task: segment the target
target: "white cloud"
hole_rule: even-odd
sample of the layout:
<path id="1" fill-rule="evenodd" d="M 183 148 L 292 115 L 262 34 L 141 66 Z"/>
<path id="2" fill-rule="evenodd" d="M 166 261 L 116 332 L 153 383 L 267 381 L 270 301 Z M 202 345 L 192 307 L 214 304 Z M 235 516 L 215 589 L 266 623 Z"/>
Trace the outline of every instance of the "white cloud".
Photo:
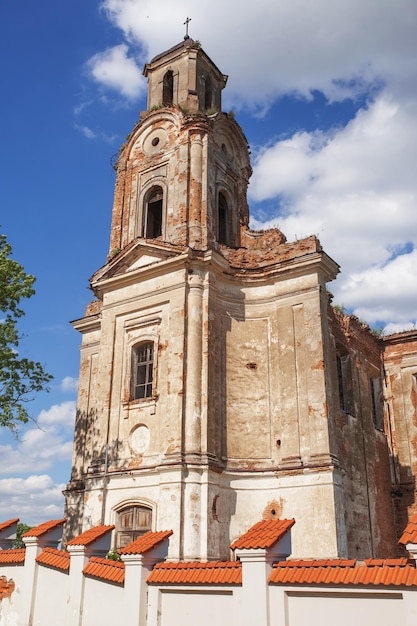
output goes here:
<path id="1" fill-rule="evenodd" d="M 312 89 L 319 89 L 331 99 L 341 99 L 364 91 L 370 83 L 387 81 L 404 94 L 410 89 L 410 80 L 416 78 L 417 69 L 414 61 L 417 51 L 416 27 L 417 14 L 413 0 L 399 0 L 395 3 L 377 0 L 339 0 L 333 3 L 326 0 L 282 0 L 278 2 L 258 0 L 255 20 L 252 5 L 230 0 L 226 4 L 221 0 L 212 0 L 209 4 L 196 0 L 162 0 L 152 6 L 147 0 L 104 0 L 101 6 L 113 24 L 120 29 L 128 43 L 139 45 L 144 58 L 150 58 L 182 40 L 185 31 L 180 16 L 191 15 L 190 35 L 201 41 L 220 69 L 229 73 L 230 79 L 226 98 L 235 105 L 242 104 L 265 106 L 265 102 L 285 93 L 297 92 L 308 97 Z"/>
<path id="2" fill-rule="evenodd" d="M 128 47 L 124 43 L 102 51 L 96 54 L 88 61 L 87 66 L 94 80 L 110 89 L 118 91 L 125 97 L 129 99 L 137 99 L 145 89 L 145 83 L 140 71 L 134 59 L 128 55 Z"/>
<path id="3" fill-rule="evenodd" d="M 84 125 L 75 124 L 75 128 L 80 132 L 88 139 L 95 139 L 97 136 L 95 132 L 91 129 L 88 126 Z"/>
<path id="4" fill-rule="evenodd" d="M 67 401 L 57 405 L 53 405 L 50 409 L 41 411 L 38 417 L 38 423 L 42 428 L 46 425 L 53 425 L 57 424 L 62 425 L 68 428 L 73 428 L 75 419 L 75 401 Z"/>
<path id="5" fill-rule="evenodd" d="M 65 402 L 60 405 L 54 405 L 48 410 L 42 410 L 37 419 L 38 427 L 31 427 L 21 433 L 21 439 L 5 445 L 0 445 L 0 457 L 2 461 L 0 468 L 0 475 L 26 474 L 33 472 L 34 466 L 38 472 L 50 469 L 56 463 L 71 459 L 73 443 L 73 432 L 75 417 L 75 402 Z"/>
<path id="6" fill-rule="evenodd" d="M 318 235 L 325 249 L 342 267 L 342 273 L 335 284 L 330 286 L 335 295 L 335 299 L 369 322 L 380 320 L 409 323 L 413 320 L 417 290 L 415 271 L 417 240 L 417 223 L 415 219 L 415 209 L 417 198 L 417 180 L 415 176 L 415 165 L 417 161 L 417 129 L 414 122 L 417 111 L 417 104 L 397 101 L 383 92 L 366 110 L 360 110 L 355 118 L 344 128 L 328 132 L 300 133 L 276 143 L 260 152 L 256 158 L 250 196 L 253 201 L 269 200 L 270 205 L 276 202 L 276 209 L 270 209 L 273 216 L 262 226 L 274 225 L 279 221 L 279 226 L 290 239 L 314 233 Z"/>
<path id="7" fill-rule="evenodd" d="M 60 387 L 62 391 L 70 392 L 77 391 L 78 387 L 78 379 L 70 376 L 66 376 L 62 381 Z"/>
<path id="8" fill-rule="evenodd" d="M 64 503 L 64 498 L 62 494 L 65 484 L 56 484 L 49 475 L 31 475 L 26 478 L 17 477 L 0 479 L 0 520 L 4 520 L 16 517 L 19 517 L 21 521 L 30 525 L 36 525 L 49 519 L 59 519 L 63 517 Z"/>

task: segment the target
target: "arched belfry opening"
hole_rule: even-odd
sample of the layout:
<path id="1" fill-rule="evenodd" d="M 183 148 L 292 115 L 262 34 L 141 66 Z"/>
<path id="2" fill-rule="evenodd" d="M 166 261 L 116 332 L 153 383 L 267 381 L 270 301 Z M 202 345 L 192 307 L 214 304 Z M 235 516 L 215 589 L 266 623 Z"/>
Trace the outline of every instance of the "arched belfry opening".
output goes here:
<path id="1" fill-rule="evenodd" d="M 146 238 L 159 238 L 162 234 L 163 208 L 163 191 L 161 187 L 157 186 L 152 188 L 145 196 L 143 210 L 143 236 Z"/>
<path id="2" fill-rule="evenodd" d="M 163 83 L 162 104 L 165 106 L 171 106 L 173 103 L 174 81 L 174 76 L 172 70 L 168 70 L 165 74 L 163 79 Z"/>
<path id="3" fill-rule="evenodd" d="M 206 111 L 212 108 L 212 86 L 210 78 L 207 76 L 204 80 L 204 110 Z"/>

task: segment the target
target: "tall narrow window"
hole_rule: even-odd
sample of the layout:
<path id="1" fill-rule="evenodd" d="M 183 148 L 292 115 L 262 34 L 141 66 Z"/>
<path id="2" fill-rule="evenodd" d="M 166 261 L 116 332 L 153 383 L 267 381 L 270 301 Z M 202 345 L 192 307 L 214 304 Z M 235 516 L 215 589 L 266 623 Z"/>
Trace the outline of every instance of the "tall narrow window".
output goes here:
<path id="1" fill-rule="evenodd" d="M 150 508 L 143 506 L 130 506 L 118 512 L 116 523 L 116 548 L 121 548 L 136 540 L 140 536 L 149 531 L 152 530 L 152 511 Z"/>
<path id="2" fill-rule="evenodd" d="M 165 74 L 163 80 L 163 87 L 162 104 L 165 106 L 171 106 L 173 103 L 173 74 L 172 70 L 168 70 Z"/>
<path id="3" fill-rule="evenodd" d="M 145 199 L 144 214 L 144 238 L 156 238 L 162 236 L 162 220 L 163 198 L 163 193 L 161 187 L 155 187 Z"/>
<path id="4" fill-rule="evenodd" d="M 132 370 L 132 399 L 142 399 L 152 397 L 153 384 L 154 342 L 144 342 L 134 347 L 132 357 L 133 357 Z"/>
<path id="5" fill-rule="evenodd" d="M 371 405 L 372 415 L 375 427 L 380 430 L 383 430 L 383 397 L 381 379 L 380 377 L 370 378 Z"/>
<path id="6" fill-rule="evenodd" d="M 337 353 L 336 357 L 338 380 L 339 406 L 341 410 L 353 416 L 355 415 L 354 400 L 353 378 L 352 373 L 352 366 L 350 356 L 349 354 L 342 355 Z"/>
<path id="7" fill-rule="evenodd" d="M 228 207 L 226 199 L 222 193 L 218 193 L 218 242 L 227 245 L 229 244 L 229 240 Z"/>
<path id="8" fill-rule="evenodd" d="M 211 82 L 209 77 L 206 77 L 205 81 L 204 82 L 204 110 L 206 111 L 212 108 L 212 91 Z"/>

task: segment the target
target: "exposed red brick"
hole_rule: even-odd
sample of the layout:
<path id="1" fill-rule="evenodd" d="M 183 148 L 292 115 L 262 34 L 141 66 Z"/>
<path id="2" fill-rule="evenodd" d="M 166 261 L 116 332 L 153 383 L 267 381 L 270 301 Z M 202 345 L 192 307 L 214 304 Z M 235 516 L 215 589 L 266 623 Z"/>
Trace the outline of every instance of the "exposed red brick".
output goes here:
<path id="1" fill-rule="evenodd" d="M 8 580 L 7 581 L 6 577 L 2 576 L 1 578 L 0 576 L 0 601 L 11 596 L 15 588 L 15 584 L 13 580 L 12 579 Z"/>

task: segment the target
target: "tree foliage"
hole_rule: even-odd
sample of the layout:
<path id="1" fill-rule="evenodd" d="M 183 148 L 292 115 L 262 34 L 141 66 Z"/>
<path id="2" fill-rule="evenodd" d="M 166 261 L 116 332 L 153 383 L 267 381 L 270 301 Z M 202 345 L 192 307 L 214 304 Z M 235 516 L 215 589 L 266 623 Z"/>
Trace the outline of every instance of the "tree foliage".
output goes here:
<path id="1" fill-rule="evenodd" d="M 18 523 L 17 526 L 15 539 L 12 541 L 11 546 L 12 549 L 20 548 L 24 548 L 26 546 L 25 545 L 22 538 L 22 534 L 26 533 L 27 531 L 31 530 L 32 526 L 30 526 L 24 523 Z"/>
<path id="2" fill-rule="evenodd" d="M 41 364 L 20 356 L 18 349 L 21 338 L 17 325 L 20 318 L 25 315 L 20 303 L 22 299 L 31 297 L 35 292 L 33 288 L 35 277 L 25 272 L 23 267 L 11 257 L 12 249 L 4 234 L 0 234 L 0 426 L 5 426 L 15 432 L 19 423 L 27 423 L 30 417 L 26 405 L 32 398 L 33 393 L 47 389 L 47 384 L 53 377 L 46 372 Z"/>

